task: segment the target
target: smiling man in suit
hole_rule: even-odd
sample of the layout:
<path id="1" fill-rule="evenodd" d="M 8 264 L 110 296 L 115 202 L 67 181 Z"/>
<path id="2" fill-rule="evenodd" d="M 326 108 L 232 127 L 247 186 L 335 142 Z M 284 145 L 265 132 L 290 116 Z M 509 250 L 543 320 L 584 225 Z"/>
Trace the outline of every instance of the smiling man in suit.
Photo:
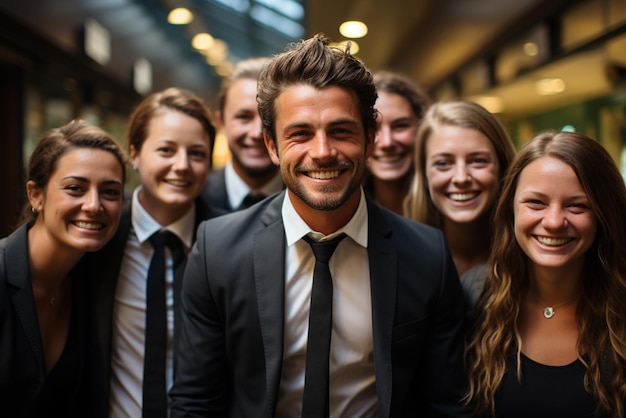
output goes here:
<path id="1" fill-rule="evenodd" d="M 374 138 L 376 93 L 369 70 L 349 52 L 328 47 L 330 40 L 319 34 L 277 55 L 259 77 L 258 98 L 265 142 L 274 163 L 278 164 L 287 190 L 255 206 L 202 224 L 185 273 L 182 297 L 182 325 L 177 348 L 177 367 L 172 391 L 172 417 L 366 417 L 469 416 L 460 401 L 464 384 L 462 358 L 464 331 L 464 306 L 458 277 L 440 231 L 400 217 L 366 200 L 361 184 Z M 334 255 L 321 256 L 316 247 L 333 241 Z"/>

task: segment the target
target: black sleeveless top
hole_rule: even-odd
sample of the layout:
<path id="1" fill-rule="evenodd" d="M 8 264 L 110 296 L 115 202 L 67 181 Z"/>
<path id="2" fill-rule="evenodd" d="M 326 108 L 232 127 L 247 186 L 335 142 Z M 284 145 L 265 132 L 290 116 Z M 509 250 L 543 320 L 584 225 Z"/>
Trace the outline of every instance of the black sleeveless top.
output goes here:
<path id="1" fill-rule="evenodd" d="M 76 309 L 72 309 L 69 328 L 68 335 L 64 349 L 58 361 L 45 379 L 42 390 L 32 413 L 31 417 L 38 417 L 61 416 L 68 417 L 74 415 L 73 406 L 75 393 L 79 382 L 79 377 L 80 363 L 78 329 Z"/>
<path id="2" fill-rule="evenodd" d="M 500 387 L 495 397 L 496 416 L 504 418 L 529 418 L 550 418 L 563 417 L 574 418 L 593 417 L 596 406 L 596 401 L 583 387 L 585 368 L 579 360 L 564 366 L 549 366 L 538 363 L 521 354 L 522 382 L 518 382 L 514 359 L 504 376 Z"/>

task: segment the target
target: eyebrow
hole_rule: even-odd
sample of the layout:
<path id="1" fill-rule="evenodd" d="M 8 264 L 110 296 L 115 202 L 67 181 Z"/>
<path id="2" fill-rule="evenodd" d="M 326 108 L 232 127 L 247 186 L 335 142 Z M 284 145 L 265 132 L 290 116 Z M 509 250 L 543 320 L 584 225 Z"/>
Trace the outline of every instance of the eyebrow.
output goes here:
<path id="1" fill-rule="evenodd" d="M 327 124 L 332 127 L 335 126 L 348 124 L 350 125 L 359 126 L 358 122 L 352 119 L 346 118 L 336 119 Z M 288 125 L 282 131 L 287 131 L 293 129 L 310 128 L 314 125 L 306 122 L 295 122 Z"/>
<path id="2" fill-rule="evenodd" d="M 530 194 L 545 198 L 549 198 L 551 196 L 548 194 L 544 193 L 540 191 L 529 189 L 531 190 L 520 190 L 521 195 L 522 194 Z M 589 200 L 588 196 L 585 194 L 575 194 L 577 195 L 566 196 L 565 200 L 573 200 L 582 199 Z"/>
<path id="3" fill-rule="evenodd" d="M 60 180 L 73 180 L 88 183 L 91 181 L 85 177 L 69 175 L 71 176 L 68 176 L 64 177 Z M 107 185 L 111 184 L 122 185 L 122 182 L 117 180 L 106 180 L 102 183 L 106 185 Z"/>
<path id="4" fill-rule="evenodd" d="M 478 151 L 474 151 L 467 154 L 467 156 L 485 155 L 486 154 L 492 155 L 495 154 L 488 150 L 480 150 Z M 454 155 L 453 153 L 449 152 L 440 152 L 432 155 L 431 158 L 439 156 L 449 156 Z"/>

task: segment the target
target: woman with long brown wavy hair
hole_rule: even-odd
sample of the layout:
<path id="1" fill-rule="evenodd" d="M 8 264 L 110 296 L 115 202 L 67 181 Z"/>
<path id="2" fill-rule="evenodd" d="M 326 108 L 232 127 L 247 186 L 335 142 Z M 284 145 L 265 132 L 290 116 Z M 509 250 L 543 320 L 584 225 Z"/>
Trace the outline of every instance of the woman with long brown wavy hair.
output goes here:
<path id="1" fill-rule="evenodd" d="M 521 150 L 509 169 L 495 212 L 494 238 L 485 288 L 475 308 L 474 327 L 467 348 L 470 378 L 467 402 L 476 406 L 478 416 L 500 416 L 567 417 L 600 416 L 623 417 L 626 394 L 626 255 L 622 235 L 626 230 L 626 189 L 623 178 L 611 157 L 598 142 L 580 133 L 541 133 Z"/>

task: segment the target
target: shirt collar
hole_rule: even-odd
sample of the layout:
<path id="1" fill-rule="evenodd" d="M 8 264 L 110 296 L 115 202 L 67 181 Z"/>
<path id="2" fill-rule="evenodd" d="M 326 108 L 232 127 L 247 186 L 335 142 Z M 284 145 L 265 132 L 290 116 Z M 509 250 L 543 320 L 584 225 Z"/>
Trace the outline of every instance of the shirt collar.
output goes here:
<path id="1" fill-rule="evenodd" d="M 235 209 L 239 208 L 245 198 L 251 191 L 247 184 L 243 181 L 235 171 L 231 160 L 225 165 L 225 185 L 230 207 Z M 273 178 L 262 187 L 254 192 L 256 192 L 268 196 L 273 194 L 282 190 L 283 186 L 282 179 L 278 172 Z"/>
<path id="2" fill-rule="evenodd" d="M 156 232 L 162 230 L 167 230 L 173 233 L 180 239 L 187 249 L 191 248 L 193 237 L 195 218 L 195 202 L 187 213 L 169 225 L 163 226 L 151 217 L 147 211 L 142 206 L 138 198 L 139 191 L 142 189 L 139 185 L 134 191 L 132 196 L 131 217 L 132 226 L 140 244 L 142 244 L 146 241 Z"/>
<path id="3" fill-rule="evenodd" d="M 300 216 L 294 208 L 289 196 L 289 193 L 285 193 L 285 197 L 283 201 L 282 210 L 283 221 L 285 228 L 287 245 L 290 246 L 309 233 L 316 239 L 324 238 L 325 236 L 317 231 L 313 231 Z M 359 204 L 355 213 L 346 225 L 326 237 L 330 239 L 341 233 L 344 233 L 361 246 L 367 248 L 368 240 L 368 217 L 366 200 L 362 188 L 361 195 Z"/>

